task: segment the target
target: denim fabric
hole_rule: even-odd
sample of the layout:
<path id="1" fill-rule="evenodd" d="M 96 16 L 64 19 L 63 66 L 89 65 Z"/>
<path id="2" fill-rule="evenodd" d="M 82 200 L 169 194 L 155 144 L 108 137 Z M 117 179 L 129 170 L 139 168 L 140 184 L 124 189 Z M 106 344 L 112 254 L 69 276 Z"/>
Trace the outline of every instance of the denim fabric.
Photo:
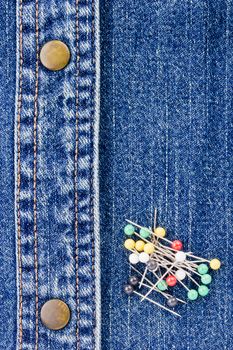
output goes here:
<path id="1" fill-rule="evenodd" d="M 95 50 L 96 46 L 95 19 L 95 8 L 97 1 L 71 0 L 62 1 L 26 0 L 17 0 L 17 8 L 1 0 L 1 14 L 4 18 L 1 30 L 1 37 L 5 39 L 1 47 L 1 139 L 0 143 L 1 167 L 1 211 L 1 294 L 0 337 L 1 349 L 81 349 L 96 349 L 96 291 L 95 254 L 98 250 L 95 243 L 94 232 L 95 214 L 93 197 L 97 195 L 94 182 L 97 170 L 93 163 L 96 156 L 95 115 L 94 101 L 95 97 Z M 51 298 L 60 298 L 67 303 L 71 311 L 71 320 L 66 328 L 58 332 L 50 331 L 42 325 L 39 315 L 43 303 Z M 49 71 L 42 66 L 39 60 L 39 51 L 42 45 L 52 39 L 61 39 L 69 46 L 71 53 L 71 60 L 64 70 L 57 72 Z"/>
<path id="2" fill-rule="evenodd" d="M 16 336 L 17 332 L 17 296 L 16 287 L 17 283 L 16 278 L 15 229 L 14 206 L 14 112 L 15 90 L 15 68 L 16 56 L 15 43 L 16 39 L 15 10 L 15 3 L 7 1 L 0 1 L 1 24 L 0 29 L 0 103 L 0 349 L 15 349 Z"/>
<path id="3" fill-rule="evenodd" d="M 100 0 L 101 61 L 99 61 L 98 24 L 98 0 L 18 0 L 14 2 L 0 0 L 1 26 L 0 69 L 0 205 L 0 251 L 1 255 L 0 286 L 0 348 L 10 350 L 91 350 L 155 350 L 200 350 L 233 349 L 232 288 L 232 162 L 233 146 L 232 114 L 233 0 L 162 0 L 150 1 L 122 0 Z M 183 318 L 178 319 L 146 302 L 141 303 L 138 298 L 124 295 L 122 288 L 130 273 L 126 252 L 123 248 L 125 219 L 129 218 L 145 225 L 151 225 L 154 207 L 158 207 L 158 223 L 167 228 L 168 238 L 181 238 L 186 249 L 208 258 L 218 256 L 223 262 L 222 270 L 215 273 L 210 295 L 205 299 L 177 308 Z M 39 48 L 50 39 L 62 39 L 71 49 L 71 61 L 64 70 L 57 72 L 47 71 L 39 61 Z M 71 310 L 71 320 L 67 327 L 57 332 L 48 330 L 42 324 L 39 316 L 41 305 L 50 298 L 59 298 L 67 302 Z M 101 306 L 99 278 L 101 272 L 102 299 Z M 99 344 L 102 318 L 102 345 Z M 98 133 L 100 116 L 100 144 Z M 99 233 L 99 210 L 100 214 L 100 238 Z M 98 79 L 101 70 L 101 85 Z"/>
<path id="4" fill-rule="evenodd" d="M 202 350 L 233 349 L 232 280 L 232 204 L 233 196 L 232 169 L 233 139 L 232 119 L 233 95 L 233 1 L 217 0 L 168 1 L 102 0 L 100 4 L 101 60 L 100 169 L 100 189 L 102 308 L 102 350 L 168 350 Z M 130 273 L 126 253 L 123 247 L 125 218 L 131 219 L 143 225 L 151 225 L 154 207 L 158 207 L 158 224 L 167 227 L 168 238 L 180 238 L 184 243 L 185 248 L 208 258 L 218 256 L 223 262 L 222 270 L 214 273 L 214 280 L 209 297 L 177 308 L 183 318 L 177 318 L 145 301 L 141 303 L 138 297 L 124 295 L 122 288 Z M 186 291 L 180 289 L 181 296 Z"/>

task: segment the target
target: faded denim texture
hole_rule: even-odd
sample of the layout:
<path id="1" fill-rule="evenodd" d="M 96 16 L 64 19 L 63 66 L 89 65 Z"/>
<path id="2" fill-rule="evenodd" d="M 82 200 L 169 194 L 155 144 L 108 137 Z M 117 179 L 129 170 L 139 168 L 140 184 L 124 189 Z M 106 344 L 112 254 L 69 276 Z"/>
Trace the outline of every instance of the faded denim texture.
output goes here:
<path id="1" fill-rule="evenodd" d="M 100 0 L 100 19 L 101 61 L 99 66 L 99 52 L 97 34 L 98 20 L 98 0 L 28 0 L 6 1 L 0 0 L 1 25 L 0 116 L 0 250 L 1 254 L 0 275 L 0 348 L 4 350 L 120 350 L 233 350 L 232 288 L 232 190 L 232 167 L 233 25 L 233 0 L 155 0 Z M 130 218 L 146 225 L 151 225 L 154 207 L 158 207 L 158 223 L 168 228 L 168 238 L 181 238 L 186 249 L 208 258 L 218 256 L 223 263 L 221 270 L 213 274 L 214 280 L 208 297 L 178 308 L 183 318 L 178 319 L 146 302 L 140 303 L 138 297 L 126 297 L 121 289 L 130 274 L 126 253 L 123 248 L 125 219 Z M 62 39 L 71 49 L 71 62 L 64 70 L 57 72 L 47 71 L 40 63 L 38 57 L 40 47 L 50 39 Z M 39 315 L 41 305 L 50 298 L 60 298 L 70 306 L 72 318 L 68 326 L 59 332 L 49 331 L 42 325 Z M 100 213 L 101 251 L 98 245 L 98 217 Z M 99 146 L 98 148 L 98 124 L 99 104 L 101 104 Z M 101 315 L 98 280 L 101 274 Z M 102 317 L 102 345 L 100 346 L 100 319 Z M 98 91 L 99 71 L 101 71 L 100 97 Z M 98 265 L 99 253 L 101 260 L 101 272 Z"/>
<path id="2" fill-rule="evenodd" d="M 212 1 L 192 0 L 166 1 L 102 0 L 100 13 L 101 27 L 101 69 L 100 198 L 102 257 L 102 350 L 166 350 L 170 349 L 185 350 L 233 350 L 232 280 L 232 209 L 233 191 L 232 176 L 233 132 L 232 128 L 233 76 L 233 2 L 221 0 Z M 134 296 L 129 298 L 123 294 L 122 287 L 130 273 L 127 261 L 127 255 L 123 248 L 125 217 L 146 225 L 151 225 L 154 206 L 158 208 L 158 223 L 168 228 L 168 238 L 179 238 L 183 240 L 185 248 L 208 258 L 218 256 L 223 262 L 222 270 L 215 273 L 210 295 L 205 299 L 177 308 L 183 318 L 177 318 Z"/>
<path id="3" fill-rule="evenodd" d="M 16 349 L 17 331 L 17 283 L 16 276 L 17 272 L 16 267 L 15 240 L 14 195 L 14 114 L 15 88 L 16 60 L 15 56 L 16 52 L 15 46 L 16 38 L 15 9 L 15 3 L 11 4 L 6 1 L 0 1 L 1 24 L 0 29 L 0 92 L 0 349 Z"/>
<path id="4" fill-rule="evenodd" d="M 18 0 L 14 7 L 8 2 L 1 1 L 3 21 L 1 37 L 6 40 L 1 47 L 1 121 L 1 235 L 1 299 L 2 303 L 0 341 L 1 349 L 94 349 L 96 345 L 96 296 L 94 220 L 94 148 L 95 51 L 95 2 L 78 0 L 56 1 Z M 71 60 L 64 70 L 57 72 L 48 71 L 39 63 L 39 51 L 42 45 L 52 39 L 61 39 L 69 46 L 71 53 Z M 41 307 L 49 298 L 60 298 L 68 304 L 72 315 L 68 326 L 58 332 L 48 330 L 42 324 L 39 316 Z"/>

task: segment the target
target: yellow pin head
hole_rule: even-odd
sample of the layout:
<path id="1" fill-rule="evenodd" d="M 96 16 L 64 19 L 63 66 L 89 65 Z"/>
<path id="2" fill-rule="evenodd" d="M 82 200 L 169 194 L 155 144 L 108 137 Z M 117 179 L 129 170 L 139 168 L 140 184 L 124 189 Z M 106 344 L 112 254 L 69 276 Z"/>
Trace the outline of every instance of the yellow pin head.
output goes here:
<path id="1" fill-rule="evenodd" d="M 132 239 L 126 239 L 124 243 L 124 247 L 129 250 L 133 250 L 135 247 L 135 241 Z"/>
<path id="2" fill-rule="evenodd" d="M 210 265 L 211 269 L 216 270 L 217 270 L 221 267 L 221 263 L 219 259 L 215 258 L 210 261 Z"/>
<path id="3" fill-rule="evenodd" d="M 154 251 L 154 245 L 151 243 L 146 243 L 144 247 L 144 252 L 148 254 L 152 254 Z"/>
<path id="4" fill-rule="evenodd" d="M 165 237 L 166 235 L 166 230 L 162 227 L 157 227 L 157 229 L 156 227 L 154 231 L 155 235 L 157 235 L 159 237 Z"/>
<path id="5" fill-rule="evenodd" d="M 137 242 L 136 240 L 135 247 L 138 252 L 140 252 L 144 251 L 145 242 L 141 240 L 138 240 Z"/>

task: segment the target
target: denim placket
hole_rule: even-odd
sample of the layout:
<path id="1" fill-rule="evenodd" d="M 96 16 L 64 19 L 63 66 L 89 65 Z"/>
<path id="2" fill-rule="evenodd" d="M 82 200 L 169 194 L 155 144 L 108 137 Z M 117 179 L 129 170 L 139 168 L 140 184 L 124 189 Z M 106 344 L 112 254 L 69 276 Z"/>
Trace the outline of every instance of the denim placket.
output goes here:
<path id="1" fill-rule="evenodd" d="M 72 317 L 69 326 L 58 332 L 49 331 L 44 327 L 40 327 L 39 337 L 42 348 L 73 348 L 77 340 L 76 335 L 77 316 L 76 305 L 77 294 L 75 278 L 76 274 L 75 238 L 74 229 L 74 164 L 76 109 L 76 99 L 75 95 L 76 87 L 75 63 L 76 51 L 76 28 L 75 24 L 76 16 L 75 1 L 54 2 L 49 9 L 46 2 L 42 1 L 40 5 L 39 27 L 40 31 L 40 46 L 49 40 L 58 39 L 64 41 L 68 46 L 72 55 L 71 60 L 66 68 L 58 72 L 54 72 L 41 68 L 39 74 L 39 85 L 40 89 L 39 98 L 38 143 L 38 229 L 40 233 L 39 242 L 39 260 L 40 264 L 39 275 L 39 290 L 42 303 L 53 297 L 61 299 L 67 303 L 72 311 Z"/>
<path id="2" fill-rule="evenodd" d="M 16 132 L 17 138 L 16 142 L 17 148 L 15 153 L 16 155 L 17 173 L 16 178 L 16 201 L 18 264 L 18 349 L 32 349 L 31 345 L 36 343 L 35 321 L 36 307 L 35 263 L 34 258 L 34 251 L 35 247 L 34 236 L 34 228 L 33 209 L 34 205 L 33 196 L 33 168 L 34 154 L 33 149 L 34 143 L 33 132 L 35 88 L 36 47 L 35 36 L 35 6 L 32 0 L 23 4 L 20 0 L 18 10 L 18 21 L 19 59 L 17 72 L 18 76 L 18 84 L 16 126 Z"/>
<path id="3" fill-rule="evenodd" d="M 18 39 L 16 137 L 16 195 L 18 278 L 18 349 L 95 349 L 96 345 L 96 289 L 95 254 L 99 252 L 94 238 L 95 224 L 98 220 L 98 184 L 97 177 L 98 167 L 93 163 L 98 154 L 98 109 L 95 105 L 96 88 L 95 69 L 96 35 L 95 10 L 97 2 L 73 0 L 62 1 L 52 1 L 48 4 L 45 0 L 21 1 L 18 4 Z M 58 38 L 67 44 L 71 52 L 71 60 L 66 68 L 58 72 L 49 71 L 39 63 L 39 49 L 45 42 Z M 51 298 L 59 298 L 66 302 L 71 310 L 71 319 L 67 327 L 57 332 L 46 329 L 41 322 L 39 316 L 41 305 Z"/>

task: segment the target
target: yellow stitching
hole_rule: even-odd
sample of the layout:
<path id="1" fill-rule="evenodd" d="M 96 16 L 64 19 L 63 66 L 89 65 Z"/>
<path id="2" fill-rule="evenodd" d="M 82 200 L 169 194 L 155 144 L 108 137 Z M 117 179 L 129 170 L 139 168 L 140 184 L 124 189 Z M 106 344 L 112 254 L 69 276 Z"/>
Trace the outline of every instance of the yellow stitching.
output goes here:
<path id="1" fill-rule="evenodd" d="M 93 284 L 93 305 L 94 309 L 93 314 L 93 338 L 94 342 L 93 345 L 93 349 L 95 349 L 96 323 L 96 318 L 95 299 L 96 295 L 95 274 L 95 240 L 94 235 L 93 233 L 92 239 L 92 264 Z M 95 15 L 94 4 L 94 0 L 92 0 L 92 34 L 93 56 L 92 63 L 94 67 L 94 73 L 95 71 Z M 91 214 L 93 225 L 93 231 L 94 233 L 94 207 L 93 198 L 94 194 L 92 192 L 91 197 Z M 92 158 L 91 173 L 91 191 L 94 191 L 93 184 L 94 178 L 93 180 L 94 174 L 94 167 L 93 160 Z M 93 119 L 91 123 L 92 135 L 93 138 L 94 136 L 94 110 L 93 113 Z M 95 89 L 95 85 L 92 90 L 93 94 L 92 98 L 94 99 Z M 94 81 L 95 83 L 95 78 Z"/>
<path id="2" fill-rule="evenodd" d="M 75 193 L 75 258 L 76 264 L 75 262 L 76 272 L 76 291 L 77 313 L 77 326 L 76 330 L 77 344 L 77 349 L 80 349 L 79 326 L 80 320 L 79 293 L 79 277 L 78 270 L 79 266 L 78 255 L 78 187 L 77 183 L 78 179 L 78 85 L 79 63 L 79 59 L 80 59 L 78 46 L 79 36 L 79 21 L 78 16 L 79 0 L 76 0 L 76 51 L 77 55 L 76 62 L 76 70 L 77 74 L 76 83 L 76 110 L 75 133 L 75 150 L 74 179 L 75 185 L 74 183 L 75 189 L 74 187 Z"/>
<path id="3" fill-rule="evenodd" d="M 21 129 L 20 130 L 22 103 L 22 83 L 23 51 L 23 34 L 22 15 L 23 7 L 22 0 L 20 0 L 19 5 L 19 56 L 20 54 L 19 61 L 19 89 L 17 105 L 17 191 L 16 195 L 17 215 L 17 238 L 18 258 L 19 280 L 19 350 L 23 349 L 22 348 L 23 340 L 23 302 L 22 281 L 22 263 L 21 240 L 21 226 L 20 205 L 20 201 L 21 179 L 21 149 L 20 145 Z"/>
<path id="4" fill-rule="evenodd" d="M 37 130 L 38 108 L 38 86 L 39 64 L 39 34 L 38 17 L 39 11 L 38 0 L 35 1 L 36 16 L 35 20 L 36 30 L 35 32 L 36 36 L 36 58 L 35 81 L 35 86 L 34 109 L 34 115 L 33 138 L 33 144 L 34 142 L 33 149 L 34 153 L 33 168 L 33 193 L 34 197 L 33 202 L 33 207 L 34 229 L 34 258 L 35 280 L 35 306 L 36 310 L 35 311 L 36 315 L 35 326 L 35 350 L 38 350 L 39 325 L 38 316 L 39 311 L 38 310 L 38 302 L 39 304 L 38 297 L 38 243 L 37 220 L 37 163 Z"/>

